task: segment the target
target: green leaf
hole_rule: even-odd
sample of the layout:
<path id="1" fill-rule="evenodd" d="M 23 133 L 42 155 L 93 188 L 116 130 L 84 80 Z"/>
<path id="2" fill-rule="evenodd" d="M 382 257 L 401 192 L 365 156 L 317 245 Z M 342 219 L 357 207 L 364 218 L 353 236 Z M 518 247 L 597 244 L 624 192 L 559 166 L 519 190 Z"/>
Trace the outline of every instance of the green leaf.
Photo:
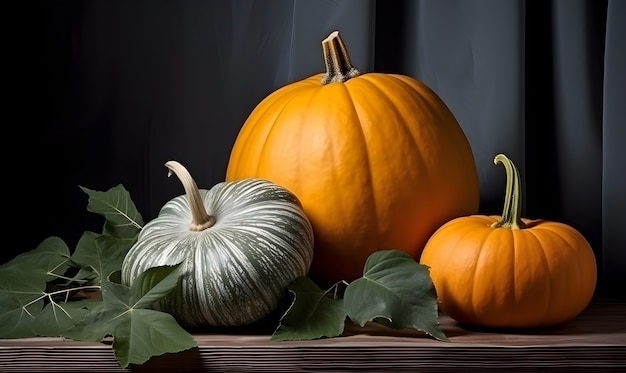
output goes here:
<path id="1" fill-rule="evenodd" d="M 68 259 L 71 255 L 68 247 L 64 241 L 57 237 L 48 237 L 34 249 L 18 255 L 10 261 L 4 264 L 0 265 L 0 269 L 11 267 L 21 269 L 22 267 L 26 268 L 30 271 L 44 273 L 48 280 L 55 279 L 58 275 L 62 275 L 68 268 Z M 28 276 L 31 274 L 23 274 Z M 22 278 L 25 276 L 19 276 Z"/>
<path id="2" fill-rule="evenodd" d="M 135 309 L 118 327 L 119 333 L 114 333 L 114 340 L 113 347 L 117 359 L 122 367 L 126 367 L 131 364 L 138 365 L 145 363 L 152 357 L 168 353 L 175 353 L 198 346 L 192 336 L 181 327 L 172 316 L 166 313 L 145 309 Z"/>
<path id="3" fill-rule="evenodd" d="M 103 234 L 112 236 L 118 238 L 135 238 L 144 224 L 141 216 L 125 188 L 120 184 L 105 192 L 95 191 L 81 186 L 80 188 L 89 196 L 87 210 L 101 215 L 105 217 L 105 222 Z"/>
<path id="4" fill-rule="evenodd" d="M 50 302 L 44 308 L 35 318 L 32 323 L 32 329 L 33 333 L 39 336 L 50 337 L 58 337 L 71 328 L 86 316 L 92 310 L 102 305 L 102 301 L 94 299 L 85 299 L 85 300 L 65 302 Z"/>
<path id="5" fill-rule="evenodd" d="M 42 311 L 47 294 L 45 290 L 47 282 L 56 279 L 66 271 L 69 254 L 69 250 L 66 244 L 57 237 L 50 237 L 45 240 L 36 248 L 28 252 L 20 254 L 10 261 L 0 266 L 0 338 L 20 338 L 37 336 L 32 328 L 35 317 Z"/>
<path id="6" fill-rule="evenodd" d="M 334 295 L 333 289 L 337 290 L 343 283 L 336 284 L 329 291 L 322 291 L 312 280 L 305 276 L 295 280 L 289 287 L 289 292 L 293 294 L 294 299 L 290 307 L 282 317 L 279 325 L 271 337 L 271 341 L 300 340 L 306 340 L 338 336 L 342 334 L 345 326 L 346 314 L 343 307 L 343 300 Z"/>
<path id="7" fill-rule="evenodd" d="M 71 339 L 87 341 L 100 341 L 107 336 L 113 336 L 113 349 L 116 357 L 121 366 L 125 368 L 131 364 L 144 364 L 150 357 L 168 353 L 174 353 L 198 346 L 191 335 L 181 327 L 171 315 L 146 308 L 150 305 L 165 296 L 175 287 L 179 278 L 178 265 L 151 268 L 140 275 L 130 288 L 124 285 L 112 282 L 106 278 L 102 283 L 102 291 L 103 307 L 91 312 L 73 328 L 68 331 L 64 336 Z"/>
<path id="8" fill-rule="evenodd" d="M 409 328 L 420 330 L 441 341 L 448 341 L 446 336 L 439 327 L 438 318 L 437 299 L 434 287 L 427 267 L 418 263 L 407 254 L 398 250 L 381 250 L 372 254 L 366 262 L 363 277 L 356 280 L 349 284 L 344 295 L 344 306 L 349 317 L 352 321 L 362 326 L 371 321 L 379 322 L 379 318 L 387 319 L 380 324 L 396 329 Z"/>
<path id="9" fill-rule="evenodd" d="M 20 267 L 15 265 L 0 267 L 0 338 L 19 338 L 32 337 L 36 335 L 32 329 L 32 323 L 35 318 L 42 310 L 44 303 L 47 274 L 38 264 L 24 264 Z"/>
<path id="10" fill-rule="evenodd" d="M 47 270 L 36 263 L 23 263 L 20 265 L 9 265 L 0 267 L 0 291 L 14 294 L 16 296 L 31 296 L 36 297 L 44 294 L 46 283 L 50 277 Z"/>
<path id="11" fill-rule="evenodd" d="M 85 232 L 81 237 L 76 247 L 74 254 L 70 258 L 73 263 L 81 269 L 75 277 L 75 280 L 86 280 L 90 284 L 100 284 L 103 279 L 108 277 L 113 272 L 120 270 L 125 256 L 135 240 L 121 239 L 106 235 L 102 235 L 91 232 Z"/>
<path id="12" fill-rule="evenodd" d="M 180 263 L 173 266 L 160 267 L 160 269 L 151 270 L 147 270 L 141 274 L 131 288 L 131 301 L 135 303 L 135 307 L 140 308 L 149 308 L 155 302 L 163 298 L 176 287 L 180 278 L 180 274 L 178 270 Z"/>

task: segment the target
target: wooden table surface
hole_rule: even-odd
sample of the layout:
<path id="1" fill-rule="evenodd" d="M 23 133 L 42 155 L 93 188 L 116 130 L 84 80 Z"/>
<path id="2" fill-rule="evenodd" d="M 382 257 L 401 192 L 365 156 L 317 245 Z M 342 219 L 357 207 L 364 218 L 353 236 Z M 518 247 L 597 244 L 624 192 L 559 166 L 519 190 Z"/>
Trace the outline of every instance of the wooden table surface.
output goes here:
<path id="1" fill-rule="evenodd" d="M 466 372 L 481 371 L 499 372 L 503 371 L 626 372 L 626 301 L 608 298 L 594 300 L 583 313 L 569 323 L 553 329 L 528 332 L 490 332 L 463 328 L 444 314 L 439 315 L 441 327 L 450 342 L 436 341 L 415 330 L 393 331 L 375 324 L 363 327 L 348 326 L 343 337 L 309 341 L 270 342 L 268 334 L 259 333 L 213 334 L 193 334 L 200 347 L 177 354 L 155 357 L 142 366 L 122 369 L 115 359 L 110 345 L 103 343 L 88 343 L 64 340 L 57 338 L 40 338 L 0 340 L 0 372 L 122 372 L 126 371 L 149 372 L 245 372 L 318 371 L 331 372 L 354 371 Z"/>

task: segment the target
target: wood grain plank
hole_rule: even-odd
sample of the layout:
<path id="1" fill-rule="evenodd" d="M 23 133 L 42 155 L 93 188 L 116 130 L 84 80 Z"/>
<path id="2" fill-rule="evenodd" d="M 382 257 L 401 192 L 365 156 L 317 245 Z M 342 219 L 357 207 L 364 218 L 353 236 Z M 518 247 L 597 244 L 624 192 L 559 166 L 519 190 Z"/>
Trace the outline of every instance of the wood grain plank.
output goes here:
<path id="1" fill-rule="evenodd" d="M 498 371 L 586 371 L 626 372 L 626 300 L 596 299 L 575 320 L 555 328 L 529 331 L 503 331 L 467 329 L 443 314 L 439 315 L 441 328 L 449 338 L 449 342 L 436 341 L 415 330 L 394 331 L 375 324 L 368 324 L 364 328 L 348 325 L 344 337 L 306 341 L 270 342 L 268 334 L 249 332 L 223 333 L 199 333 L 193 334 L 200 347 L 177 354 L 155 357 L 142 366 L 123 369 L 117 364 L 110 345 L 105 343 L 88 343 L 51 338 L 0 340 L 0 372 L 111 372 L 236 371 L 274 372 L 283 371 L 426 371 L 430 372 L 463 370 Z"/>

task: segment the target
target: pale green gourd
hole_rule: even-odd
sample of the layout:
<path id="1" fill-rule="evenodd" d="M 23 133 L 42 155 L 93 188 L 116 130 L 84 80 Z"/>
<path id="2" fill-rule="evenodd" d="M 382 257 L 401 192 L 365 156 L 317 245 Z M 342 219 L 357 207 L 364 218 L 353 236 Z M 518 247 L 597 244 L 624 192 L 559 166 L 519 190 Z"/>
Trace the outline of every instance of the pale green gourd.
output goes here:
<path id="1" fill-rule="evenodd" d="M 265 180 L 253 179 L 219 183 L 209 190 L 199 189 L 187 170 L 179 162 L 171 161 L 165 164 L 183 183 L 186 193 L 171 200 L 164 205 L 156 218 L 145 225 L 122 264 L 122 282 L 129 285 L 145 270 L 152 267 L 181 263 L 181 280 L 177 288 L 160 302 L 155 304 L 153 308 L 172 314 L 182 326 L 238 326 L 253 323 L 265 317 L 277 308 L 289 284 L 294 280 L 307 274 L 312 260 L 313 252 L 313 231 L 297 197 L 286 188 Z"/>

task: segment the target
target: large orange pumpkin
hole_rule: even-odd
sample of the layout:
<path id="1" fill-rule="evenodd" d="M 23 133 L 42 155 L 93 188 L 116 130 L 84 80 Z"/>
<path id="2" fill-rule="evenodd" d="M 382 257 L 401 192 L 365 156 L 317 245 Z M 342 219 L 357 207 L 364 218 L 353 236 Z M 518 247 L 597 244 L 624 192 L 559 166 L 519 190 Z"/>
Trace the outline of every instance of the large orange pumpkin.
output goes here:
<path id="1" fill-rule="evenodd" d="M 241 129 L 232 149 L 226 176 L 227 181 L 253 177 L 268 179 L 293 191 L 299 198 L 314 230 L 315 248 L 310 277 L 323 283 L 354 279 L 361 276 L 367 257 L 376 250 L 393 248 L 405 251 L 417 260 L 429 236 L 441 225 L 454 217 L 476 213 L 479 201 L 479 183 L 472 151 L 461 127 L 447 106 L 430 88 L 411 77 L 396 74 L 362 73 L 352 65 L 344 44 L 338 33 L 334 32 L 322 42 L 327 71 L 285 86 L 268 95 L 252 112 Z"/>
<path id="2" fill-rule="evenodd" d="M 441 309 L 461 324 L 499 328 L 529 328 L 553 326 L 572 319 L 587 306 L 595 290 L 597 273 L 594 254 L 588 242 L 582 234 L 572 227 L 563 223 L 544 220 L 521 219 L 521 183 L 517 167 L 504 155 L 500 154 L 495 157 L 496 164 L 502 162 L 507 172 L 507 189 L 502 216 L 476 215 L 456 218 L 442 226 L 433 234 L 423 251 L 420 262 L 430 267 L 430 273 L 438 295 Z"/>

